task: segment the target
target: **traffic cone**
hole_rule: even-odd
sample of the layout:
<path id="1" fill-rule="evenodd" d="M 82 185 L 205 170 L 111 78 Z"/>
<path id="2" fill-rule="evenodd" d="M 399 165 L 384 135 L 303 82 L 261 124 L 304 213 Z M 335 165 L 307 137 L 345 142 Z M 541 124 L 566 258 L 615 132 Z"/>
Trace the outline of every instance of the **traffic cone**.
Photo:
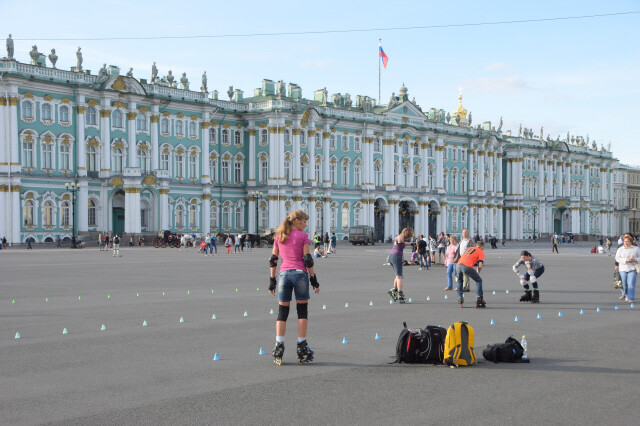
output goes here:
<path id="1" fill-rule="evenodd" d="M 263 347 L 260 347 L 259 351 L 259 355 L 264 355 L 264 351 Z"/>
<path id="2" fill-rule="evenodd" d="M 409 298 L 408 303 L 412 303 L 412 298 Z"/>
<path id="3" fill-rule="evenodd" d="M 211 293 L 214 294 L 214 289 L 213 290 L 212 288 Z"/>
<path id="4" fill-rule="evenodd" d="M 370 306 L 373 306 L 373 301 L 370 301 Z"/>
<path id="5" fill-rule="evenodd" d="M 164 296 L 166 296 L 166 292 L 163 291 L 162 294 Z"/>
<path id="6" fill-rule="evenodd" d="M 323 305 L 322 309 L 325 310 L 326 310 L 326 305 Z"/>
<path id="7" fill-rule="evenodd" d="M 239 290 L 237 287 L 235 291 L 238 292 Z"/>
<path id="8" fill-rule="evenodd" d="M 346 303 L 345 304 L 345 308 L 348 308 L 349 306 L 348 302 Z"/>
<path id="9" fill-rule="evenodd" d="M 496 293 L 495 289 L 492 294 L 495 295 Z"/>
<path id="10" fill-rule="evenodd" d="M 106 331 L 106 326 L 103 324 L 102 323 L 101 330 L 102 331 Z"/>
<path id="11" fill-rule="evenodd" d="M 509 294 L 509 290 L 507 289 L 505 293 L 508 294 Z"/>
<path id="12" fill-rule="evenodd" d="M 14 298 L 12 301 L 12 304 L 16 304 L 14 303 L 16 302 Z"/>
<path id="13" fill-rule="evenodd" d="M 247 317 L 248 315 L 247 311 L 244 312 L 244 317 Z"/>
<path id="14" fill-rule="evenodd" d="M 379 333 L 376 333 L 375 338 L 375 340 L 379 340 L 380 338 L 380 337 Z"/>
<path id="15" fill-rule="evenodd" d="M 147 321 L 145 320 L 144 320 L 142 325 L 143 327 L 147 327 L 148 325 Z"/>
<path id="16" fill-rule="evenodd" d="M 389 304 L 393 304 L 393 300 L 389 300 Z"/>
<path id="17" fill-rule="evenodd" d="M 140 295 L 139 291 L 136 296 L 137 297 L 141 296 Z"/>
<path id="18" fill-rule="evenodd" d="M 619 306 L 617 305 L 615 305 L 614 309 L 617 310 L 619 310 Z"/>
<path id="19" fill-rule="evenodd" d="M 445 294 L 444 299 L 448 299 L 448 295 Z"/>
<path id="20" fill-rule="evenodd" d="M 631 302 L 630 307 L 630 308 L 634 308 L 635 307 L 633 302 L 632 304 Z"/>
<path id="21" fill-rule="evenodd" d="M 273 315 L 274 313 L 273 309 L 270 310 L 270 315 Z"/>
<path id="22" fill-rule="evenodd" d="M 78 299 L 80 302 L 82 300 L 82 296 L 79 296 Z"/>
<path id="23" fill-rule="evenodd" d="M 16 332 L 15 339 L 20 339 L 20 333 L 18 332 Z"/>
<path id="24" fill-rule="evenodd" d="M 425 300 L 430 301 L 431 300 L 429 295 L 428 297 L 427 295 L 427 299 Z"/>
<path id="25" fill-rule="evenodd" d="M 45 302 L 48 302 L 49 300 L 48 296 L 47 298 L 46 296 Z"/>
<path id="26" fill-rule="evenodd" d="M 62 334 L 64 335 L 68 334 L 68 332 L 67 328 L 63 328 Z"/>
<path id="27" fill-rule="evenodd" d="M 596 312 L 599 312 L 597 313 L 601 312 L 601 311 L 600 307 L 597 307 Z"/>
<path id="28" fill-rule="evenodd" d="M 563 315 L 561 311 L 558 313 L 558 317 L 562 317 Z"/>
<path id="29" fill-rule="evenodd" d="M 519 322 L 519 320 L 518 316 L 516 316 L 514 321 L 517 322 Z"/>
<path id="30" fill-rule="evenodd" d="M 185 318 L 181 317 L 180 316 L 179 323 L 184 323 L 184 319 Z"/>
<path id="31" fill-rule="evenodd" d="M 582 315 L 584 314 L 583 308 L 582 310 L 581 308 L 579 314 Z"/>
<path id="32" fill-rule="evenodd" d="M 495 325 L 495 322 L 493 318 L 492 318 L 490 322 L 490 325 Z"/>
<path id="33" fill-rule="evenodd" d="M 345 336 L 343 339 L 343 342 L 341 343 L 346 344 L 349 342 L 347 342 L 347 338 Z"/>
<path id="34" fill-rule="evenodd" d="M 110 294 L 108 294 L 107 297 L 109 300 L 111 298 Z"/>
<path id="35" fill-rule="evenodd" d="M 216 361 L 220 360 L 220 357 L 218 353 L 215 353 L 213 360 Z"/>
<path id="36" fill-rule="evenodd" d="M 213 314 L 211 319 L 214 320 L 216 319 L 216 315 L 214 314 Z"/>
<path id="37" fill-rule="evenodd" d="M 190 290 L 187 290 L 187 295 L 190 295 Z"/>
<path id="38" fill-rule="evenodd" d="M 537 319 L 541 319 L 542 318 L 540 313 L 537 314 Z"/>

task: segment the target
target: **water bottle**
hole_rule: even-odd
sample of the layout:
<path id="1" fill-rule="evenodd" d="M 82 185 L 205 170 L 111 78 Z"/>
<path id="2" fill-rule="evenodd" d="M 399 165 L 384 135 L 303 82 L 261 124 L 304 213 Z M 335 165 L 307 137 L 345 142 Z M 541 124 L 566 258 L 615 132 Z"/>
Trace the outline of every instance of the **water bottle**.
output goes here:
<path id="1" fill-rule="evenodd" d="M 528 352 L 527 341 L 525 335 L 523 335 L 522 338 L 521 344 L 523 348 L 523 354 L 522 359 L 528 359 Z"/>

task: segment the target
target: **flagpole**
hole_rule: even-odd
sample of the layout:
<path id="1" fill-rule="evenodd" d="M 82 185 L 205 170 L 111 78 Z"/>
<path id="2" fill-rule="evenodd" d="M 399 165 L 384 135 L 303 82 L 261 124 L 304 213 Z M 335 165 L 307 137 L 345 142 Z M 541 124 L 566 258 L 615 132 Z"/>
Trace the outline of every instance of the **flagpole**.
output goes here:
<path id="1" fill-rule="evenodd" d="M 378 105 L 382 105 L 381 102 L 381 58 L 380 54 L 378 54 L 379 60 L 379 90 Z M 381 45 L 381 39 L 379 39 L 379 48 Z"/>

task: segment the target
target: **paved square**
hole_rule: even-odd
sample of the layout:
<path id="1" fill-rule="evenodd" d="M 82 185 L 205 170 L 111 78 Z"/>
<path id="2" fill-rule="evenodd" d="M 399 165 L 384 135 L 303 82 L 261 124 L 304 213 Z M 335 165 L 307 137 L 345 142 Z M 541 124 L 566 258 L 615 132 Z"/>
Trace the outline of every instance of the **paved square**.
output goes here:
<path id="1" fill-rule="evenodd" d="M 120 259 L 91 247 L 83 250 L 57 249 L 0 251 L 0 350 L 2 362 L 0 415 L 4 424 L 294 424 L 636 424 L 640 362 L 636 353 L 640 336 L 640 308 L 618 300 L 619 292 L 612 287 L 612 257 L 589 254 L 589 246 L 561 246 L 559 255 L 551 255 L 550 245 L 525 243 L 487 252 L 483 273 L 487 310 L 473 309 L 473 290 L 464 309 L 457 307 L 454 292 L 444 292 L 444 269 L 438 266 L 427 272 L 405 266 L 405 292 L 412 304 L 390 305 L 386 292 L 393 280 L 392 268 L 382 265 L 391 246 L 357 247 L 339 246 L 337 255 L 315 261 L 322 292 L 310 301 L 308 339 L 317 356 L 312 365 L 296 366 L 294 309 L 289 318 L 283 367 L 274 365 L 270 354 L 275 339 L 276 299 L 267 293 L 269 249 L 257 249 L 250 253 L 205 257 L 192 249 L 184 254 L 175 249 L 123 248 Z M 403 320 L 412 328 L 430 324 L 446 326 L 457 320 L 466 320 L 475 328 L 479 366 L 459 368 L 389 364 Z M 540 280 L 541 303 L 537 305 L 518 303 L 522 291 L 511 267 L 524 247 L 545 263 L 546 271 Z M 527 334 L 532 364 L 491 364 L 481 357 L 484 346 Z"/>

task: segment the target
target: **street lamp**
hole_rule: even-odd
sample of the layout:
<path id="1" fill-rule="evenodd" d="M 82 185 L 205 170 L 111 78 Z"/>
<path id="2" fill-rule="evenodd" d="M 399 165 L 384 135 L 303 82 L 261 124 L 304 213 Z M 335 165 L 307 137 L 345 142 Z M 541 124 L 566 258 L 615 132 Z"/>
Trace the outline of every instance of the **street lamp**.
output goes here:
<path id="1" fill-rule="evenodd" d="M 533 212 L 533 239 L 535 242 L 536 238 L 536 220 L 537 210 L 537 206 L 534 205 L 532 208 Z"/>
<path id="2" fill-rule="evenodd" d="M 259 235 L 259 200 L 264 197 L 264 193 L 260 191 L 254 191 L 250 194 L 255 198 L 256 206 L 256 232 L 255 230 L 256 235 Z"/>
<path id="3" fill-rule="evenodd" d="M 72 231 L 71 248 L 77 248 L 76 238 L 75 225 L 75 214 L 76 194 L 80 187 L 80 183 L 70 182 L 65 183 L 65 188 L 72 193 Z"/>

